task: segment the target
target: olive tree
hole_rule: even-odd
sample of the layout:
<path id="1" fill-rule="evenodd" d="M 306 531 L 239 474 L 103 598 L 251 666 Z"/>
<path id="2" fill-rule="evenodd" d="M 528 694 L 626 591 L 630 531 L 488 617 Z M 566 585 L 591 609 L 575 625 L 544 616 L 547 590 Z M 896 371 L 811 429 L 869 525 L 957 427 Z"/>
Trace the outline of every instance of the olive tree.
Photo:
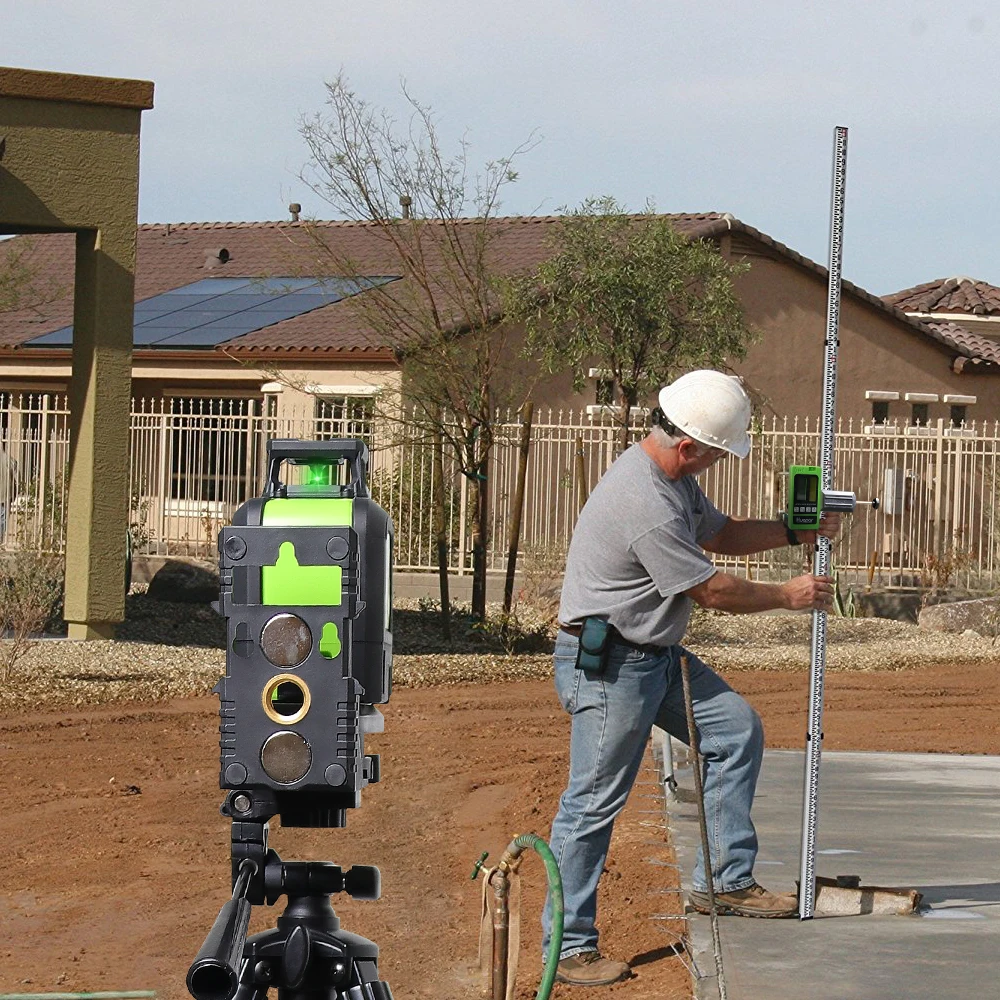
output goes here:
<path id="1" fill-rule="evenodd" d="M 748 265 L 728 261 L 711 241 L 689 239 L 673 226 L 669 217 L 650 212 L 631 215 L 611 197 L 588 200 L 564 217 L 552 237 L 552 252 L 531 272 L 511 282 L 507 290 L 507 315 L 525 324 L 527 352 L 540 356 L 548 372 L 571 370 L 576 391 L 583 391 L 589 366 L 601 366 L 616 383 L 620 396 L 616 415 L 620 450 L 628 446 L 631 409 L 651 392 L 685 370 L 698 367 L 725 367 L 744 356 L 754 334 L 746 323 L 732 282 Z"/>

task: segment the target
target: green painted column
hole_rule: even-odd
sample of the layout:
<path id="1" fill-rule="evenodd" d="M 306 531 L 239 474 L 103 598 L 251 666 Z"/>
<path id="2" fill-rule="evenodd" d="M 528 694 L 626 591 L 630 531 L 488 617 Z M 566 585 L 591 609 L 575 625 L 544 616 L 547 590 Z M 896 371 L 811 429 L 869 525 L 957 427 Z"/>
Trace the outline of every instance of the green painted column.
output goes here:
<path id="1" fill-rule="evenodd" d="M 71 441 L 66 530 L 66 593 L 64 614 L 71 639 L 112 638 L 115 624 L 123 620 L 126 543 L 124 527 L 128 522 L 129 464 L 129 426 L 132 330 L 134 227 L 118 227 L 117 236 L 114 230 L 90 230 L 77 234 L 72 378 L 70 387 Z"/>
<path id="2" fill-rule="evenodd" d="M 52 73 L 0 66 L 0 134 L 4 149 L 0 161 L 0 232 L 74 232 L 76 236 L 73 367 L 70 388 L 71 444 L 66 523 L 66 569 L 65 614 L 71 639 L 113 637 L 115 624 L 123 620 L 129 472 L 129 426 L 135 251 L 141 112 L 152 108 L 153 84 L 143 81 Z"/>

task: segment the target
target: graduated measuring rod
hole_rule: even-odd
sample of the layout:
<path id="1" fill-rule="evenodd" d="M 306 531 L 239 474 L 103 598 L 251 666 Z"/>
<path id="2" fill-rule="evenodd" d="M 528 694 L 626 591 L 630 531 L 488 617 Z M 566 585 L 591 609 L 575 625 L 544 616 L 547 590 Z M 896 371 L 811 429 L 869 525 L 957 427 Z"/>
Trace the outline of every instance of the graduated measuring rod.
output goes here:
<path id="1" fill-rule="evenodd" d="M 790 528 L 817 528 L 823 511 L 853 512 L 857 501 L 853 492 L 833 490 L 837 361 L 841 288 L 841 257 L 846 179 L 847 127 L 836 127 L 834 131 L 833 177 L 831 203 L 829 270 L 824 367 L 820 467 L 795 466 L 790 469 L 787 520 Z M 800 860 L 799 919 L 810 919 L 814 916 L 816 889 L 815 865 L 818 789 L 822 739 L 823 691 L 827 641 L 827 612 L 813 611 L 809 712 L 806 748 L 803 819 Z M 819 577 L 830 574 L 830 540 L 817 534 L 813 573 Z M 877 509 L 878 499 L 869 502 Z"/>

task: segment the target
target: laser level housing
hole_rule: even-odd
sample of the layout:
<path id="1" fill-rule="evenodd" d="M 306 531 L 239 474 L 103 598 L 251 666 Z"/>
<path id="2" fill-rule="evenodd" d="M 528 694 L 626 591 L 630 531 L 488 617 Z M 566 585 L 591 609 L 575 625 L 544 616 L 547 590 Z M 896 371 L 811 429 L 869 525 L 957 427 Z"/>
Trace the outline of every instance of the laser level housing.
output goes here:
<path id="1" fill-rule="evenodd" d="M 383 716 L 374 706 L 388 701 L 391 691 L 391 586 L 393 526 L 388 514 L 370 498 L 366 482 L 368 446 L 357 440 L 308 441 L 276 440 L 268 441 L 268 477 L 263 495 L 242 505 L 219 535 L 220 599 L 215 608 L 227 618 L 226 675 L 215 688 L 220 698 L 220 786 L 231 790 L 224 808 L 234 819 L 259 820 L 279 813 L 284 826 L 332 827 L 345 825 L 347 808 L 359 807 L 362 788 L 379 779 L 379 757 L 364 754 L 364 734 L 383 731 Z M 305 483 L 283 482 L 282 469 L 306 467 Z M 336 472 L 346 466 L 350 474 L 342 484 Z"/>

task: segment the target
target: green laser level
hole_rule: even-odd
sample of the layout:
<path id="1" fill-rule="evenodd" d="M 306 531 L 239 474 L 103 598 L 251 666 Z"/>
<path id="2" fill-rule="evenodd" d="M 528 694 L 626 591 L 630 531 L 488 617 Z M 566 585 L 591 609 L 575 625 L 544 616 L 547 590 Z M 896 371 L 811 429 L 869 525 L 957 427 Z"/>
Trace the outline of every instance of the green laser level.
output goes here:
<path id="1" fill-rule="evenodd" d="M 362 441 L 339 440 L 318 442 L 275 440 L 268 442 L 269 472 L 263 495 L 242 505 L 219 537 L 221 588 L 218 610 L 228 618 L 227 673 L 216 688 L 221 700 L 221 787 L 253 795 L 262 812 L 273 809 L 287 826 L 341 826 L 346 821 L 345 810 L 359 806 L 361 789 L 379 778 L 378 756 L 364 754 L 363 735 L 382 731 L 382 714 L 374 707 L 389 700 L 391 686 L 391 573 L 393 530 L 388 514 L 371 499 L 365 482 L 368 450 Z"/>
<path id="2" fill-rule="evenodd" d="M 360 806 L 362 789 L 380 780 L 379 755 L 365 753 L 364 736 L 383 731 L 383 717 L 376 707 L 390 699 L 392 654 L 391 593 L 393 527 L 390 517 L 371 497 L 365 482 L 369 448 L 360 440 L 304 441 L 268 441 L 268 477 L 262 495 L 245 502 L 219 534 L 220 598 L 214 608 L 227 618 L 226 674 L 214 689 L 220 696 L 220 786 L 227 791 L 221 812 L 231 818 L 232 898 L 225 904 L 188 972 L 186 983 L 195 1000 L 265 999 L 272 986 L 284 1000 L 318 997 L 393 1000 L 388 984 L 379 977 L 377 944 L 343 930 L 330 902 L 331 894 L 345 892 L 356 899 L 379 899 L 381 875 L 375 866 L 355 865 L 347 871 L 328 862 L 284 861 L 268 845 L 269 820 L 278 815 L 283 827 L 342 827 L 348 810 Z M 273 905 L 282 894 L 289 901 L 275 928 L 247 937 L 252 906 Z"/>

